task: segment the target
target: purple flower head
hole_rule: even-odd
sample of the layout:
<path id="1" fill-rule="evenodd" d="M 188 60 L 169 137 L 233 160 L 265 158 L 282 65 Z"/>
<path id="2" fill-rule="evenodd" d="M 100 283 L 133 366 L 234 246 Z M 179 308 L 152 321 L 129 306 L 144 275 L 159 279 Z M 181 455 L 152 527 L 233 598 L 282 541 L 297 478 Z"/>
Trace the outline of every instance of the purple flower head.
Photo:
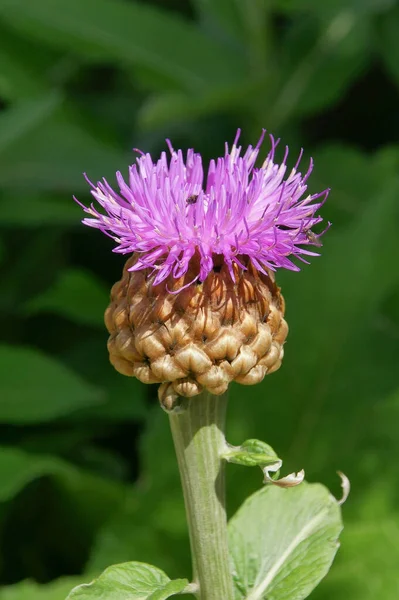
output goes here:
<path id="1" fill-rule="evenodd" d="M 288 146 L 281 165 L 274 163 L 275 150 L 279 141 L 270 136 L 271 148 L 260 169 L 254 166 L 265 135 L 264 129 L 256 147 L 249 146 L 243 156 L 238 142 L 240 134 L 239 129 L 230 151 L 226 143 L 224 156 L 210 162 L 206 179 L 204 175 L 201 155 L 189 149 L 185 160 L 181 150 L 175 151 L 168 139 L 170 158 L 163 151 L 159 160 L 154 163 L 150 155 L 140 152 L 135 164 L 129 167 L 129 177 L 126 182 L 119 171 L 116 175 L 120 193 L 115 192 L 105 180 L 94 185 L 88 180 L 92 188 L 91 194 L 106 213 L 98 212 L 93 204 L 88 207 L 81 205 L 90 218 L 85 218 L 82 223 L 99 229 L 114 239 L 118 244 L 114 251 L 120 253 L 137 253 L 138 259 L 130 271 L 151 268 L 155 274 L 154 285 L 159 284 L 170 275 L 178 279 L 186 274 L 191 259 L 196 252 L 199 257 L 197 279 L 203 282 L 214 267 L 214 261 L 223 258 L 234 281 L 234 262 L 242 270 L 249 258 L 255 268 L 264 273 L 266 268 L 274 270 L 280 267 L 293 270 L 300 269 L 290 258 L 295 257 L 305 262 L 303 255 L 318 256 L 305 248 L 310 245 L 320 246 L 319 237 L 311 230 L 323 220 L 317 213 L 327 197 L 329 190 L 303 197 L 307 188 L 307 182 L 313 167 L 312 159 L 304 176 L 297 170 L 302 156 L 302 151 L 293 169 L 286 177 Z"/>

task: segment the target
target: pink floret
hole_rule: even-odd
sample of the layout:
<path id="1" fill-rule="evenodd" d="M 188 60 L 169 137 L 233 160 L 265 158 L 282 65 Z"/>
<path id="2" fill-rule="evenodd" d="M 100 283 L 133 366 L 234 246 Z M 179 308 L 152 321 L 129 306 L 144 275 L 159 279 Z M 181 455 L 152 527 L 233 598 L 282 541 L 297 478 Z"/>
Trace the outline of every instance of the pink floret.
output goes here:
<path id="1" fill-rule="evenodd" d="M 120 192 L 114 192 L 105 179 L 95 185 L 88 180 L 92 188 L 91 193 L 103 211 L 99 211 L 94 204 L 88 207 L 81 205 L 90 217 L 83 220 L 84 224 L 101 230 L 117 242 L 116 252 L 126 254 L 137 253 L 139 257 L 132 270 L 151 268 L 157 273 L 153 284 L 159 284 L 171 274 L 175 279 L 184 275 L 195 252 L 200 254 L 198 280 L 204 281 L 214 266 L 214 257 L 221 254 L 234 279 L 233 262 L 245 270 L 242 257 L 248 257 L 258 270 L 282 268 L 300 270 L 291 258 L 307 262 L 303 257 L 319 255 L 305 248 L 310 245 L 320 246 L 320 233 L 316 234 L 311 230 L 323 220 L 316 214 L 327 198 L 329 190 L 304 197 L 313 164 L 312 159 L 304 176 L 298 170 L 302 152 L 294 168 L 286 177 L 288 147 L 281 164 L 273 163 L 277 141 L 270 135 L 271 149 L 261 167 L 254 168 L 265 134 L 265 130 L 255 147 L 249 146 L 242 157 L 238 144 L 240 129 L 230 150 L 226 144 L 225 155 L 210 162 L 205 180 L 201 155 L 189 149 L 185 160 L 181 150 L 175 151 L 168 140 L 170 157 L 164 152 L 155 164 L 149 154 L 141 154 L 129 169 L 129 176 L 126 182 L 119 171 L 116 176 Z"/>

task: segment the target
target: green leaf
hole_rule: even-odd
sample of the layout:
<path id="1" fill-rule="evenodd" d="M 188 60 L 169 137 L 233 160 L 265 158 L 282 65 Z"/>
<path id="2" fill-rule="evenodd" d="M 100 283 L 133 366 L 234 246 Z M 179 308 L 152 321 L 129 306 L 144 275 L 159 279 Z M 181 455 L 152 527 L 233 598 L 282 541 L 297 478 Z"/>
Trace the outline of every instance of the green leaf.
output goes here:
<path id="1" fill-rule="evenodd" d="M 79 469 L 56 457 L 24 452 L 17 448 L 0 448 L 1 506 L 3 532 L 6 537 L 8 550 L 2 567 L 11 572 L 18 564 L 22 577 L 42 575 L 48 577 L 57 572 L 51 568 L 55 556 L 60 564 L 79 565 L 73 570 L 78 570 L 85 560 L 97 530 L 119 507 L 123 501 L 126 490 L 119 483 L 94 475 L 87 470 Z M 32 551 L 40 564 L 40 569 L 25 561 Z M 64 589 L 63 600 L 71 588 L 85 579 L 77 579 Z M 45 588 L 39 588 L 36 593 L 36 598 L 42 591 L 46 599 L 53 600 L 52 594 L 45 595 Z M 21 598 L 16 593 L 11 596 L 13 588 L 10 588 L 10 597 Z M 31 589 L 27 584 L 27 593 Z"/>
<path id="2" fill-rule="evenodd" d="M 26 311 L 31 314 L 49 311 L 61 315 L 78 323 L 104 328 L 104 312 L 109 302 L 109 292 L 102 282 L 89 272 L 76 269 L 69 269 L 62 272 L 54 285 L 38 296 L 30 300 L 25 306 Z"/>
<path id="3" fill-rule="evenodd" d="M 3 194 L 0 200 L 0 225 L 10 228 L 13 227 L 22 227 L 26 228 L 31 227 L 66 225 L 78 225 L 81 219 L 81 210 L 70 198 L 58 197 L 55 195 L 43 195 L 37 196 L 26 193 L 13 194 Z"/>
<path id="4" fill-rule="evenodd" d="M 342 221 L 348 222 L 348 217 L 358 219 L 365 198 L 370 199 L 374 194 L 378 194 L 384 177 L 382 173 L 372 165 L 369 157 L 353 147 L 338 143 L 334 143 L 325 145 L 316 151 L 313 156 L 316 165 L 312 184 L 317 188 L 323 189 L 330 186 L 333 191 L 333 206 L 329 208 L 335 211 L 331 216 L 335 226 L 337 217 Z"/>
<path id="5" fill-rule="evenodd" d="M 14 497 L 28 484 L 32 481 L 43 476 L 52 476 L 57 478 L 59 482 L 71 495 L 82 494 L 80 501 L 85 506 L 85 510 L 90 510 L 90 515 L 86 515 L 86 521 L 93 520 L 98 525 L 120 504 L 124 497 L 124 493 L 120 485 L 94 476 L 87 471 L 79 469 L 55 456 L 29 453 L 17 448 L 2 446 L 0 450 L 0 501 L 4 502 Z"/>
<path id="6" fill-rule="evenodd" d="M 343 9 L 332 16 L 327 22 L 311 18 L 295 21 L 283 42 L 281 56 L 282 66 L 280 74 L 281 82 L 270 117 L 275 127 L 294 116 L 314 113 L 338 100 L 356 76 L 367 64 L 371 56 L 370 48 L 371 28 L 370 18 L 358 19 L 355 14 Z"/>
<path id="7" fill-rule="evenodd" d="M 82 578 L 65 578 L 46 584 L 41 585 L 31 581 L 27 581 L 10 586 L 2 587 L 0 594 L 0 600 L 65 600 L 65 597 L 73 585 L 77 585 Z"/>
<path id="8" fill-rule="evenodd" d="M 394 9 L 385 15 L 382 16 L 378 24 L 378 48 L 384 63 L 384 64 L 397 86 L 399 85 L 399 50 L 397 42 L 399 27 L 399 7 L 397 4 Z"/>
<path id="9" fill-rule="evenodd" d="M 229 0 L 194 0 L 193 3 L 200 19 L 204 27 L 216 36 L 226 37 L 233 42 L 242 41 L 244 37 L 244 32 L 242 12 L 247 6 L 241 7 L 245 3 Z"/>
<path id="10" fill-rule="evenodd" d="M 322 3 L 317 0 L 277 0 L 276 3 L 279 9 L 286 10 L 287 12 L 300 11 L 310 11 L 322 14 L 335 12 L 344 9 L 348 11 L 352 11 L 358 13 L 368 13 L 381 12 L 386 10 L 394 4 L 396 0 L 326 0 Z"/>
<path id="11" fill-rule="evenodd" d="M 175 594 L 181 593 L 188 586 L 188 580 L 180 579 L 171 581 L 163 571 L 149 564 L 136 562 L 131 562 L 109 567 L 100 577 L 89 584 L 85 584 L 77 587 L 68 595 L 67 600 L 93 600 L 97 599 L 108 600 L 164 600 Z"/>
<path id="12" fill-rule="evenodd" d="M 88 186 L 82 174 L 84 170 L 91 178 L 114 175 L 115 171 L 132 162 L 131 154 L 121 152 L 112 144 L 103 140 L 99 132 L 93 133 L 87 126 L 87 121 L 82 122 L 78 114 L 65 105 L 50 102 L 47 96 L 39 100 L 22 102 L 14 108 L 5 111 L 0 117 L 0 129 L 6 133 L 0 134 L 1 166 L 0 185 L 15 194 L 15 190 L 29 190 L 29 195 L 38 190 L 59 190 L 72 196 L 72 190 L 77 193 L 81 191 L 87 192 Z M 78 222 L 79 211 L 75 210 Z M 12 197 L 8 196 L 7 200 L 12 202 Z M 49 111 L 49 106 L 55 109 Z"/>
<path id="13" fill-rule="evenodd" d="M 395 411 L 396 416 L 399 416 L 399 413 L 396 413 L 396 411 L 399 411 L 399 389 L 397 389 L 388 397 L 384 406 L 385 410 L 394 411 Z"/>
<path id="14" fill-rule="evenodd" d="M 92 382 L 106 393 L 105 401 L 100 404 L 83 409 L 70 418 L 77 422 L 84 420 L 101 420 L 109 424 L 116 421 L 129 421 L 142 419 L 148 412 L 147 399 L 150 388 L 135 378 L 123 376 L 115 370 L 110 363 L 106 345 L 107 333 L 103 324 L 103 328 L 93 329 L 90 333 L 86 331 L 85 339 L 77 339 L 76 345 L 72 345 L 64 356 L 68 364 L 81 373 L 85 380 Z M 93 360 L 87 360 L 87 356 L 92 356 Z M 109 561 L 108 564 L 114 563 L 118 561 Z"/>
<path id="15" fill-rule="evenodd" d="M 228 449 L 222 453 L 222 457 L 229 462 L 245 466 L 259 466 L 262 470 L 264 474 L 264 483 L 276 485 L 280 487 L 293 487 L 303 482 L 304 474 L 303 470 L 297 473 L 292 473 L 278 480 L 279 471 L 282 466 L 282 460 L 277 456 L 272 448 L 267 444 L 261 441 L 254 439 L 245 441 L 241 446 L 237 447 L 228 445 Z"/>
<path id="16" fill-rule="evenodd" d="M 58 470 L 59 463 L 58 459 L 51 456 L 40 456 L 30 455 L 18 449 L 5 447 L 0 447 L 0 479 L 1 483 L 0 492 L 0 501 L 3 502 L 13 497 L 17 494 L 31 481 L 44 475 L 48 475 L 53 473 Z"/>
<path id="17" fill-rule="evenodd" d="M 251 96 L 258 92 L 258 87 L 250 82 L 242 82 L 221 88 L 214 87 L 202 93 L 191 94 L 177 91 L 160 93 L 149 96 L 140 109 L 138 115 L 139 123 L 144 130 L 150 129 L 175 122 L 179 123 L 183 120 L 195 120 L 210 114 L 216 114 L 224 110 L 230 110 L 246 107 Z"/>
<path id="18" fill-rule="evenodd" d="M 35 100 L 26 100 L 5 111 L 0 118 L 0 153 L 4 152 L 10 144 L 19 141 L 21 137 L 30 132 L 31 130 L 41 126 L 44 121 L 60 106 L 62 100 L 60 95 L 55 93 L 48 94 Z"/>
<path id="19" fill-rule="evenodd" d="M 397 278 L 391 267 L 390 258 L 398 250 L 398 239 L 396 235 L 398 180 L 390 178 L 366 206 L 352 227 L 338 235 L 331 234 L 323 259 L 312 267 L 319 277 L 312 280 L 313 291 L 316 295 L 320 292 L 314 316 L 320 318 L 319 325 L 312 340 L 317 342 L 319 351 L 322 344 L 331 355 L 334 336 L 331 324 L 340 320 L 340 329 L 336 334 L 342 344 L 348 338 L 349 332 L 362 325 L 365 318 L 371 314 Z M 310 290 L 303 287 L 308 275 L 304 274 L 300 291 L 301 301 L 305 304 Z M 373 276 L 378 277 L 378 286 L 370 290 L 369 282 Z M 340 289 L 335 284 L 336 280 L 340 280 Z M 345 313 L 340 308 L 341 302 L 345 307 Z M 324 356 L 319 358 L 324 362 Z"/>
<path id="20" fill-rule="evenodd" d="M 1 71 L 0 86 L 0 91 L 3 97 L 12 100 L 19 98 L 28 98 L 43 92 L 43 85 L 41 81 L 26 68 L 26 65 L 23 64 L 3 46 L 0 50 L 0 67 Z"/>
<path id="21" fill-rule="evenodd" d="M 238 447 L 229 446 L 222 456 L 229 462 L 245 466 L 258 466 L 262 467 L 275 464 L 277 462 L 281 462 L 273 448 L 264 442 L 254 439 L 247 440 Z"/>
<path id="22" fill-rule="evenodd" d="M 45 40 L 52 45 L 86 57 L 104 60 L 108 59 L 146 66 L 172 78 L 182 89 L 197 89 L 212 83 L 219 85 L 224 82 L 238 79 L 243 72 L 243 57 L 224 50 L 221 44 L 205 35 L 191 22 L 154 7 L 137 2 L 126 3 L 119 0 L 56 0 L 37 0 L 33 3 L 28 0 L 14 0 L 10 2 L 4 0 L 0 4 L 0 15 L 8 23 L 32 37 Z"/>
<path id="23" fill-rule="evenodd" d="M 0 422 L 17 424 L 22 423 L 35 423 L 48 421 L 72 413 L 77 410 L 91 406 L 100 404 L 104 402 L 104 396 L 102 391 L 84 381 L 60 362 L 36 350 L 21 347 L 0 345 L 0 362 L 2 369 L 2 377 L 0 381 Z"/>
<path id="24" fill-rule="evenodd" d="M 2 41 L 0 51 L 0 91 L 2 98 L 11 101 L 24 99 L 28 100 L 50 92 L 53 83 L 61 83 L 63 74 L 71 73 L 71 68 L 74 64 L 72 60 L 67 61 L 56 52 L 49 51 L 49 48 L 45 48 L 39 43 L 34 44 L 32 40 L 28 40 L 23 36 L 18 36 L 0 22 L 0 35 Z"/>
<path id="25" fill-rule="evenodd" d="M 233 564 L 233 574 L 236 592 L 236 599 L 257 600 L 301 600 L 307 597 L 312 590 L 327 573 L 338 548 L 338 536 L 342 529 L 340 510 L 337 502 L 325 487 L 318 484 L 303 484 L 295 488 L 287 490 L 271 487 L 264 488 L 247 499 L 229 523 L 230 548 Z"/>

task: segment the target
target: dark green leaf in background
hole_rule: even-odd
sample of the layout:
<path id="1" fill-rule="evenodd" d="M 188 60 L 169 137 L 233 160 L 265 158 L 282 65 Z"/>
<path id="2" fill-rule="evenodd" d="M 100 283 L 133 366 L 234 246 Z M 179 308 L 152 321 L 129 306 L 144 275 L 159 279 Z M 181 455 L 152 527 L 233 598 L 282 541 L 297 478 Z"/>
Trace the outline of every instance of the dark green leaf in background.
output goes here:
<path id="1" fill-rule="evenodd" d="M 243 14 L 248 4 L 247 2 L 238 2 L 235 0 L 193 0 L 193 4 L 203 27 L 211 33 L 215 37 L 219 36 L 225 39 L 232 44 L 242 40 L 245 32 Z"/>
<path id="2" fill-rule="evenodd" d="M 94 386 L 101 388 L 104 395 L 103 402 L 87 407 L 72 417 L 79 422 L 81 418 L 86 419 L 99 419 L 109 423 L 119 421 L 124 422 L 143 418 L 147 413 L 146 401 L 154 387 L 150 388 L 142 384 L 137 379 L 128 377 L 122 376 L 114 369 L 110 363 L 106 345 L 108 334 L 105 327 L 93 329 L 90 336 L 87 327 L 85 338 L 77 344 L 73 344 L 65 358 L 73 366 L 75 370 L 80 372 L 86 380 L 92 382 Z M 93 356 L 91 360 L 86 359 Z M 83 322 L 81 318 L 78 322 Z"/>
<path id="3" fill-rule="evenodd" d="M 287 10 L 287 12 L 294 11 L 310 11 L 322 15 L 326 13 L 328 15 L 338 10 L 346 9 L 349 12 L 360 14 L 378 12 L 383 12 L 390 8 L 395 4 L 396 0 L 325 0 L 322 4 L 316 0 L 276 0 L 280 9 Z"/>
<path id="4" fill-rule="evenodd" d="M 56 473 L 61 464 L 55 457 L 50 456 L 46 457 L 32 456 L 24 452 L 14 448 L 0 447 L 0 501 L 3 502 L 12 498 L 18 493 L 31 481 L 41 476 Z"/>
<path id="5" fill-rule="evenodd" d="M 33 100 L 28 100 L 23 102 L 1 115 L 0 122 L 0 155 L 4 153 L 10 144 L 19 142 L 23 136 L 30 133 L 32 129 L 39 128 L 46 119 L 60 106 L 62 99 L 58 94 L 48 94 L 40 98 Z"/>
<path id="6" fill-rule="evenodd" d="M 44 422 L 93 405 L 98 405 L 104 402 L 104 395 L 102 391 L 84 381 L 61 363 L 32 349 L 2 345 L 0 349 L 1 378 L 0 383 L 0 422 L 13 423 L 27 423 Z"/>
<path id="7" fill-rule="evenodd" d="M 381 56 L 388 71 L 391 75 L 395 84 L 399 85 L 399 48 L 397 42 L 397 34 L 399 26 L 399 7 L 396 2 L 396 8 L 385 15 L 382 15 L 378 25 L 378 39 Z"/>
<path id="8" fill-rule="evenodd" d="M 58 279 L 55 283 L 53 287 L 49 288 L 43 293 L 29 301 L 25 306 L 27 313 L 32 314 L 49 311 L 67 317 L 74 321 L 97 327 L 104 327 L 104 313 L 109 301 L 109 292 L 104 285 L 89 273 L 77 269 L 73 270 L 63 270 Z"/>
<path id="9" fill-rule="evenodd" d="M 60 103 L 59 96 L 45 96 L 44 98 L 20 104 L 18 108 L 12 109 L 10 119 L 7 109 L 1 117 L 5 126 L 0 137 L 0 185 L 7 190 L 19 189 L 25 193 L 40 190 L 60 190 L 70 198 L 73 194 L 83 190 L 87 193 L 88 186 L 83 176 L 84 170 L 94 179 L 114 173 L 118 168 L 122 168 L 134 160 L 130 154 L 121 152 L 108 142 L 96 138 L 89 129 L 81 125 L 78 116 Z M 80 216 L 76 209 L 77 222 Z"/>
<path id="10" fill-rule="evenodd" d="M 176 16 L 172 17 L 166 12 L 138 2 L 130 2 L 98 0 L 59 0 L 55 3 L 50 0 L 38 0 L 33 4 L 28 0 L 3 0 L 0 4 L 0 13 L 7 22 L 34 38 L 44 39 L 51 45 L 91 58 L 107 60 L 119 60 L 126 64 L 130 62 L 147 66 L 171 77 L 183 89 L 195 90 L 204 86 L 219 84 L 237 79 L 242 73 L 242 58 L 236 54 L 234 62 L 230 60 L 229 55 L 218 42 L 204 35 L 191 23 Z"/>
<path id="11" fill-rule="evenodd" d="M 91 486 L 93 492 L 97 491 L 98 505 L 91 515 L 96 519 L 96 511 L 99 515 L 103 512 L 107 513 L 107 505 L 111 504 L 113 508 L 124 498 L 121 487 L 114 483 L 103 481 L 82 470 L 76 468 L 55 456 L 30 453 L 11 447 L 2 446 L 0 450 L 0 474 L 1 478 L 0 495 L 0 503 L 15 497 L 27 484 L 35 479 L 45 476 L 51 476 L 57 478 L 62 485 L 72 493 L 75 488 L 83 492 L 85 485 Z M 100 506 L 102 501 L 105 506 Z"/>
<path id="12" fill-rule="evenodd" d="M 281 84 L 272 109 L 271 122 L 278 126 L 294 115 L 303 115 L 319 111 L 334 102 L 344 93 L 354 76 L 358 76 L 367 65 L 370 58 L 370 50 L 371 22 L 365 18 L 360 20 L 348 10 L 343 9 L 334 15 L 331 21 L 321 22 L 316 19 L 310 20 L 300 20 L 289 30 L 283 45 L 281 77 Z"/>
<path id="13" fill-rule="evenodd" d="M 16 195 L 8 193 L 3 195 L 0 199 L 0 226 L 9 228 L 14 227 L 19 227 L 30 228 L 44 226 L 57 226 L 61 225 L 72 226 L 76 226 L 81 217 L 80 209 L 67 198 L 62 197 L 51 194 L 30 195 L 29 191 L 25 190 Z"/>
<path id="14" fill-rule="evenodd" d="M 1 68 L 0 89 L 0 95 L 8 101 L 15 101 L 39 99 L 51 90 L 52 86 L 65 81 L 66 76 L 71 74 L 76 66 L 76 62 L 70 57 L 64 57 L 57 51 L 52 51 L 38 43 L 33 42 L 22 35 L 18 35 L 7 27 L 4 23 L 0 23 L 1 46 L 0 51 L 0 64 Z"/>

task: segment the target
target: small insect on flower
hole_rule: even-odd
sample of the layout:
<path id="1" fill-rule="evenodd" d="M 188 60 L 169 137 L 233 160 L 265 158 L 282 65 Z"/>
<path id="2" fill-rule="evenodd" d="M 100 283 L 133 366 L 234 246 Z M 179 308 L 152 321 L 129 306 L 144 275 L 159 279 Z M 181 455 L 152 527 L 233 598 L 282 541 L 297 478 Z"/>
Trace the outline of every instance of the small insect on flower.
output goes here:
<path id="1" fill-rule="evenodd" d="M 311 244 L 317 247 L 321 247 L 323 245 L 319 238 L 320 236 L 314 233 L 313 231 L 309 229 L 305 229 L 304 232 L 306 236 L 306 237 Z"/>
<path id="2" fill-rule="evenodd" d="M 194 194 L 190 196 L 186 199 L 186 201 L 187 205 L 191 205 L 196 203 L 199 195 L 198 194 Z"/>

